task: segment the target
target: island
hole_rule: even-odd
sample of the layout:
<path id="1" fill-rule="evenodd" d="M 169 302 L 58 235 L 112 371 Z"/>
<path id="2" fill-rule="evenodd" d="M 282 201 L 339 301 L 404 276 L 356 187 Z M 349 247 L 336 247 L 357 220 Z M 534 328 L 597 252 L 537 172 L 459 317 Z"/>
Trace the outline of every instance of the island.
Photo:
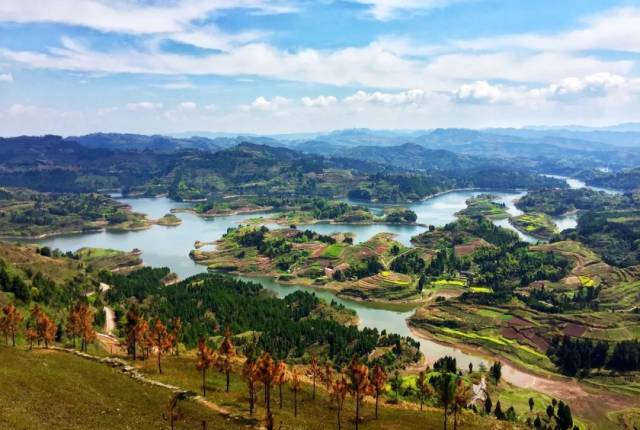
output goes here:
<path id="1" fill-rule="evenodd" d="M 559 232 L 557 227 L 548 215 L 541 213 L 527 213 L 509 218 L 509 222 L 516 228 L 522 232 L 531 236 L 544 240 L 549 240 L 551 237 Z"/>
<path id="2" fill-rule="evenodd" d="M 428 254 L 416 253 L 393 239 L 393 235 L 386 233 L 379 234 L 361 244 L 354 244 L 351 237 L 340 234 L 330 236 L 318 234 L 308 230 L 303 231 L 293 228 L 271 230 L 264 226 L 243 225 L 229 230 L 216 244 L 215 251 L 205 251 L 198 249 L 191 251 L 191 258 L 200 264 L 206 264 L 210 270 L 236 273 L 253 276 L 268 276 L 281 283 L 314 286 L 335 291 L 338 296 L 359 300 L 403 304 L 419 302 L 423 299 L 414 271 L 405 268 L 411 264 L 423 268 L 429 258 Z"/>
<path id="3" fill-rule="evenodd" d="M 159 225 L 171 227 L 176 226 L 182 224 L 182 220 L 175 215 L 171 213 L 165 215 L 156 221 L 154 222 Z"/>
<path id="4" fill-rule="evenodd" d="M 119 202 L 108 196 L 98 193 L 45 193 L 23 188 L 0 188 L 0 237 L 39 238 L 56 235 L 107 230 L 114 231 L 131 231 L 147 229 L 154 224 L 143 214 L 133 212 L 130 207 Z"/>
<path id="5" fill-rule="evenodd" d="M 498 196 L 490 194 L 480 194 L 467 200 L 466 201 L 466 208 L 456 213 L 456 216 L 483 217 L 496 220 L 508 218 L 509 214 L 504 203 L 497 202 Z"/>

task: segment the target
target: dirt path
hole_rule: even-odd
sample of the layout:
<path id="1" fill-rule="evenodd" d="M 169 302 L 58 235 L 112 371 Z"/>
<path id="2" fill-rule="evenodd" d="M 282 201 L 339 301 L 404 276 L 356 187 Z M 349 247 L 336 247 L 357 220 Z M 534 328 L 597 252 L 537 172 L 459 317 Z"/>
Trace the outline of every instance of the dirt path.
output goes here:
<path id="1" fill-rule="evenodd" d="M 112 308 L 107 306 L 104 306 L 103 310 L 104 310 L 106 317 L 104 327 L 105 334 L 112 335 L 115 328 L 115 314 Z"/>
<path id="2" fill-rule="evenodd" d="M 122 372 L 138 382 L 167 389 L 177 393 L 187 393 L 190 391 L 181 387 L 161 382 L 147 377 L 134 367 L 130 366 L 128 362 L 120 358 L 104 358 L 85 353 L 72 349 L 51 346 L 48 350 L 44 349 L 39 349 L 42 351 L 56 351 L 70 353 L 80 357 L 94 361 L 111 367 L 120 368 Z M 189 397 L 189 399 L 206 407 L 224 416 L 232 416 L 231 411 L 212 402 L 199 395 Z"/>
<path id="3" fill-rule="evenodd" d="M 444 345 L 453 346 L 466 352 L 488 359 L 500 360 L 502 364 L 502 379 L 516 387 L 535 390 L 555 398 L 569 402 L 576 415 L 595 422 L 602 422 L 608 412 L 617 411 L 640 406 L 640 399 L 630 396 L 608 390 L 588 386 L 574 378 L 564 377 L 560 375 L 539 375 L 521 367 L 507 359 L 478 347 L 466 345 L 462 343 L 451 343 L 445 342 L 430 335 L 427 331 L 410 326 L 410 329 L 415 336 Z"/>
<path id="4" fill-rule="evenodd" d="M 106 335 L 112 335 L 115 328 L 115 313 L 112 308 L 108 306 L 104 306 L 103 309 L 106 315 L 105 322 L 103 329 Z M 100 291 L 104 294 L 111 289 L 110 285 L 101 282 L 99 286 Z"/>

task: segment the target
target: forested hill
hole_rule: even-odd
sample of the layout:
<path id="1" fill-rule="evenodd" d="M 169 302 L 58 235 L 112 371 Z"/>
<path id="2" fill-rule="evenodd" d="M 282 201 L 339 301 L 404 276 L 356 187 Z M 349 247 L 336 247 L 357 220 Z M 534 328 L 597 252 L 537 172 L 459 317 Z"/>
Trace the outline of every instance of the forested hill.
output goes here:
<path id="1" fill-rule="evenodd" d="M 101 190 L 122 190 L 125 194 L 150 195 L 167 194 L 177 200 L 211 199 L 240 194 L 299 195 L 329 197 L 344 196 L 355 190 L 358 198 L 397 202 L 423 198 L 435 193 L 456 188 L 478 187 L 487 188 L 538 188 L 542 186 L 557 187 L 567 186 L 563 181 L 540 176 L 517 165 L 509 170 L 477 157 L 461 156 L 443 150 L 432 152 L 426 150 L 422 164 L 418 163 L 409 171 L 407 166 L 386 161 L 381 157 L 369 160 L 341 155 L 329 157 L 305 153 L 291 149 L 252 143 L 244 143 L 215 152 L 192 149 L 183 149 L 171 152 L 144 150 L 89 148 L 76 141 L 55 136 L 0 139 L 0 186 L 26 187 L 41 191 L 68 192 L 91 192 Z M 414 145 L 404 145 L 404 151 L 423 151 Z M 408 159 L 416 161 L 421 159 L 407 154 Z"/>
<path id="2" fill-rule="evenodd" d="M 151 135 L 151 136 L 135 134 L 103 133 L 95 133 L 82 136 L 70 137 L 64 140 L 71 142 L 75 142 L 87 148 L 132 151 L 174 152 L 185 149 L 195 149 L 214 152 L 223 148 L 223 145 L 215 140 L 201 137 L 178 138 L 160 135 Z"/>
<path id="3" fill-rule="evenodd" d="M 488 159 L 480 157 L 454 153 L 450 151 L 442 149 L 428 149 L 420 145 L 412 143 L 407 143 L 402 145 L 389 147 L 371 146 L 360 146 L 346 150 L 344 153 L 347 157 L 379 163 L 386 163 L 407 169 L 431 170 L 444 171 L 456 169 L 465 169 L 481 167 L 497 167 L 502 164 L 502 160 Z"/>

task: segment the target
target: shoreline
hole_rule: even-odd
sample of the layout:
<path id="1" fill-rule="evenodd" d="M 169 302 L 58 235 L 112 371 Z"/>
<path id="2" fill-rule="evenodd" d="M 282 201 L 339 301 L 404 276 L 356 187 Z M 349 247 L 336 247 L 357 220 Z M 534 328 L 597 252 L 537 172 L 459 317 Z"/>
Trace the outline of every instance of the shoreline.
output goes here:
<path id="1" fill-rule="evenodd" d="M 543 393 L 554 398 L 574 399 L 571 407 L 583 418 L 590 420 L 602 419 L 602 414 L 593 409 L 598 405 L 605 405 L 610 406 L 612 402 L 616 402 L 616 411 L 621 411 L 630 408 L 637 407 L 640 403 L 631 395 L 619 393 L 596 386 L 587 382 L 583 383 L 574 378 L 556 374 L 539 374 L 534 371 L 516 363 L 508 358 L 477 346 L 472 346 L 463 342 L 457 343 L 448 342 L 433 336 L 426 330 L 413 326 L 407 318 L 407 325 L 412 335 L 420 339 L 427 340 L 443 346 L 456 348 L 465 353 L 479 358 L 485 361 L 490 360 L 500 361 L 502 365 L 502 380 L 518 388 L 536 391 Z M 597 393 L 592 392 L 597 389 Z"/>
<path id="2" fill-rule="evenodd" d="M 301 282 L 287 281 L 279 280 L 277 276 L 256 272 L 241 273 L 236 271 L 208 270 L 209 272 L 226 274 L 234 277 L 247 278 L 267 279 L 281 286 L 288 287 L 309 288 L 320 291 L 330 293 L 338 298 L 356 303 L 368 305 L 373 308 L 382 308 L 387 310 L 407 312 L 415 309 L 421 304 L 426 302 L 399 302 L 375 300 L 364 300 L 349 296 L 340 295 L 340 290 L 333 287 L 311 283 L 305 284 Z M 196 264 L 206 266 L 206 264 L 192 260 Z"/>
<path id="3" fill-rule="evenodd" d="M 544 236 L 534 232 L 525 231 L 511 220 L 515 217 L 509 217 L 508 220 L 509 224 L 521 233 L 525 235 L 531 236 L 531 237 L 540 241 L 542 241 L 549 242 L 553 236 L 553 234 L 549 236 Z"/>

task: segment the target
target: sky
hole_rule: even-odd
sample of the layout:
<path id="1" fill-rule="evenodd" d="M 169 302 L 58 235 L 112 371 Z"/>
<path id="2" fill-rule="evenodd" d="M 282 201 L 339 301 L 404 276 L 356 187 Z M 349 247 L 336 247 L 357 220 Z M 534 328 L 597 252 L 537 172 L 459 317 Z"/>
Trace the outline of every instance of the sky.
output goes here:
<path id="1" fill-rule="evenodd" d="M 43 134 L 79 135 L 94 132 L 173 133 L 192 131 L 271 134 L 313 132 L 350 128 L 403 129 L 513 127 L 536 125 L 578 125 L 599 126 L 640 121 L 640 1 L 550 0 L 58 0 L 0 0 L 0 135 Z"/>

